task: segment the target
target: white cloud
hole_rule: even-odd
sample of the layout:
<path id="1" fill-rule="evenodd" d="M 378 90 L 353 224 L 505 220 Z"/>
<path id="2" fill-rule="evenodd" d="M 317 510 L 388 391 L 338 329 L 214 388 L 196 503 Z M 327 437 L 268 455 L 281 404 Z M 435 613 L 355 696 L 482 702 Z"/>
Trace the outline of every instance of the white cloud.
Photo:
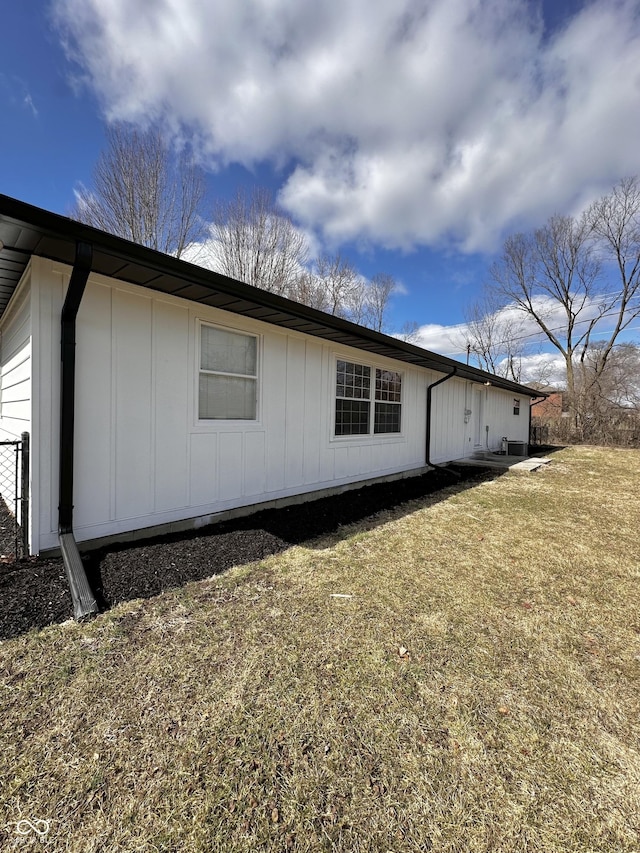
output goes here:
<path id="1" fill-rule="evenodd" d="M 28 92 L 23 99 L 23 105 L 31 111 L 32 115 L 36 118 L 38 117 L 38 111 L 36 107 L 30 94 Z"/>
<path id="2" fill-rule="evenodd" d="M 556 351 L 529 351 L 517 358 L 520 380 L 524 384 L 539 382 L 552 387 L 563 386 L 566 376 L 565 363 L 562 355 Z M 466 324 L 450 325 L 428 324 L 419 328 L 414 343 L 427 349 L 463 362 L 467 359 L 463 343 L 466 338 Z M 530 350 L 540 347 L 540 338 L 533 328 L 529 328 L 526 333 L 532 334 Z M 470 363 L 474 366 L 479 366 L 472 355 Z M 502 368 L 507 365 L 503 362 L 498 362 Z"/>
<path id="3" fill-rule="evenodd" d="M 548 387 L 556 388 L 566 386 L 566 368 L 564 360 L 560 354 L 546 353 L 537 353 L 521 357 L 520 364 L 520 381 L 524 384 L 539 382 Z"/>
<path id="4" fill-rule="evenodd" d="M 0 98 L 14 106 L 18 105 L 22 108 L 30 111 L 34 118 L 38 118 L 38 111 L 29 90 L 27 82 L 17 75 L 8 75 L 0 72 Z"/>
<path id="5" fill-rule="evenodd" d="M 466 324 L 461 324 L 449 326 L 438 324 L 426 324 L 419 327 L 415 334 L 413 341 L 416 345 L 440 354 L 462 360 L 465 354 L 464 343 L 466 332 Z"/>
<path id="6" fill-rule="evenodd" d="M 418 345 L 437 352 L 457 358 L 466 356 L 466 343 L 474 338 L 467 323 L 451 325 L 427 324 L 420 326 L 416 335 Z M 523 341 L 523 349 L 530 351 L 539 349 L 542 344 L 549 345 L 548 340 L 534 319 L 525 313 L 514 304 L 510 304 L 499 309 L 494 315 L 498 321 L 494 332 L 494 343 L 498 343 L 495 334 L 499 334 L 500 327 L 506 328 L 506 334 L 516 334 Z M 562 306 L 550 298 L 536 297 L 533 301 L 538 314 L 544 318 L 550 329 L 563 329 L 566 325 Z M 583 319 L 590 319 L 598 315 L 596 303 L 584 309 Z"/>
<path id="7" fill-rule="evenodd" d="M 512 303 L 498 310 L 495 316 L 506 323 L 506 327 L 515 332 L 521 343 L 521 350 L 516 349 L 522 383 L 541 381 L 551 385 L 562 385 L 566 378 L 565 360 L 562 354 L 554 348 L 533 318 L 525 314 Z M 473 338 L 466 323 L 453 325 L 429 324 L 420 326 L 416 332 L 414 342 L 419 346 L 464 362 L 466 358 L 466 342 Z M 536 310 L 562 343 L 566 343 L 566 318 L 563 307 L 551 298 L 538 296 L 533 300 Z M 574 328 L 574 343 L 578 342 L 588 323 L 600 315 L 598 300 L 594 299 L 586 303 Z M 610 335 L 616 319 L 605 315 L 597 323 L 591 337 L 591 341 L 597 341 Z M 496 345 L 496 353 L 500 356 L 500 347 Z M 472 354 L 471 363 L 478 366 Z M 504 365 L 505 360 L 496 362 Z M 629 331 L 635 330 L 632 326 Z"/>
<path id="8" fill-rule="evenodd" d="M 110 117 L 140 122 L 160 117 L 176 131 L 196 129 L 204 154 L 219 163 L 268 161 L 289 169 L 279 199 L 306 227 L 320 231 L 327 241 L 364 240 L 391 248 L 451 244 L 469 251 L 494 249 L 503 230 L 532 223 L 560 210 L 576 209 L 623 175 L 638 172 L 640 19 L 637 0 L 594 0 L 569 19 L 563 30 L 547 36 L 535 4 L 523 0 L 329 0 L 314 4 L 291 0 L 204 1 L 195 0 L 53 0 L 69 52 L 75 56 Z"/>

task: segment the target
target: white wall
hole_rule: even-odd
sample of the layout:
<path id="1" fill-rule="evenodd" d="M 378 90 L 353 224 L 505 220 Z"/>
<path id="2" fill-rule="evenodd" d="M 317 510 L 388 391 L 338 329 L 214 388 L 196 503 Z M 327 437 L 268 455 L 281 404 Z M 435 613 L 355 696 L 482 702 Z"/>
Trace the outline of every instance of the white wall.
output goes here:
<path id="1" fill-rule="evenodd" d="M 452 378 L 432 391 L 432 461 L 438 463 L 469 456 L 479 450 L 500 450 L 502 437 L 506 436 L 511 441 L 528 441 L 529 427 L 529 397 L 520 397 L 520 415 L 513 415 L 515 393 L 493 387 Z"/>
<path id="2" fill-rule="evenodd" d="M 30 432 L 31 422 L 31 324 L 30 301 L 30 276 L 28 272 L 13 297 L 0 322 L 0 363 L 1 367 L 0 388 L 0 440 L 12 440 L 19 439 L 23 431 Z"/>
<path id="3" fill-rule="evenodd" d="M 78 541 L 214 513 L 231 508 L 422 467 L 425 461 L 426 386 L 440 375 L 387 359 L 369 358 L 368 354 L 144 289 L 91 276 L 78 315 L 76 374 L 75 529 Z M 59 318 L 69 270 L 38 259 L 36 309 L 39 329 L 36 360 L 40 374 L 37 423 L 41 425 L 37 475 L 40 483 L 39 550 L 57 546 L 58 466 Z M 197 415 L 197 329 L 201 321 L 255 334 L 259 336 L 258 415 L 256 421 L 199 421 Z M 337 438 L 333 436 L 335 365 L 337 357 L 403 372 L 402 433 L 397 435 Z M 434 391 L 434 461 L 457 458 L 469 452 L 465 443 L 464 402 L 468 383 L 452 380 Z M 495 434 L 505 429 L 503 419 Z"/>
<path id="4" fill-rule="evenodd" d="M 0 441 L 20 441 L 23 432 L 31 433 L 31 408 L 32 388 L 30 271 L 26 271 L 0 321 Z M 17 488 L 18 498 L 21 492 L 21 471 L 16 472 L 15 446 L 0 447 L 0 495 L 13 514 Z"/>

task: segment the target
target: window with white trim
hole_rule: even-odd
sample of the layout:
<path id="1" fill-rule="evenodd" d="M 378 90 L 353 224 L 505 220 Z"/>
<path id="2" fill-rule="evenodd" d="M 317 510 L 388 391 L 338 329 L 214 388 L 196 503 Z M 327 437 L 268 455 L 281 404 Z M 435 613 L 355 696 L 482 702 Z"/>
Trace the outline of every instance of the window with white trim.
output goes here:
<path id="1" fill-rule="evenodd" d="M 518 398 L 513 398 L 513 414 L 519 416 L 520 412 L 520 399 Z"/>
<path id="2" fill-rule="evenodd" d="M 200 330 L 199 392 L 198 403 L 198 418 L 204 420 L 255 420 L 257 409 L 257 338 L 251 335 L 202 324 Z"/>
<path id="3" fill-rule="evenodd" d="M 401 396 L 402 376 L 399 372 L 367 366 L 338 359 L 336 370 L 335 436 L 376 435 L 399 433 L 401 429 Z"/>

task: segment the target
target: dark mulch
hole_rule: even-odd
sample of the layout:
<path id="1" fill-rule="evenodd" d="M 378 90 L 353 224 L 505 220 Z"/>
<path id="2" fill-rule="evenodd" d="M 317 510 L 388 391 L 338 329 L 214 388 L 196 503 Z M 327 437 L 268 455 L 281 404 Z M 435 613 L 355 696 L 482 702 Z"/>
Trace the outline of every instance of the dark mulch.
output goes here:
<path id="1" fill-rule="evenodd" d="M 40 628 L 67 620 L 73 616 L 72 601 L 62 561 L 61 559 L 48 559 L 31 558 L 10 564 L 0 565 L 0 640 L 21 634 L 33 628 Z"/>
<path id="2" fill-rule="evenodd" d="M 90 553 L 83 558 L 90 583 L 103 610 L 123 601 L 156 595 L 170 588 L 218 574 L 231 567 L 248 563 L 282 551 L 293 545 L 334 532 L 341 526 L 356 522 L 402 503 L 434 493 L 453 482 L 452 475 L 439 469 L 422 476 L 368 486 L 361 489 L 276 510 L 267 510 L 188 533 L 160 537 L 133 545 L 116 545 L 104 550 Z M 15 636 L 30 630 L 72 618 L 73 608 L 61 559 L 30 558 L 0 566 L 0 640 Z M 497 475 L 482 468 L 457 469 L 458 482 L 471 484 L 477 480 Z"/>

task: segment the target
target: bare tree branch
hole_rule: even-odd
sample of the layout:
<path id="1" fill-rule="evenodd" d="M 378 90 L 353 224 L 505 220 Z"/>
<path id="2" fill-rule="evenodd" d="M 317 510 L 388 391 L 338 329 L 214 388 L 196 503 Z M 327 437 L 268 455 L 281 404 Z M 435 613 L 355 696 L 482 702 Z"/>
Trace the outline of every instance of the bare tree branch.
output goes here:
<path id="1" fill-rule="evenodd" d="M 256 189 L 249 196 L 241 189 L 232 200 L 219 203 L 215 209 L 211 231 L 211 265 L 220 272 L 241 281 L 279 295 L 288 296 L 299 290 L 298 279 L 304 274 L 308 256 L 308 244 L 305 236 L 285 213 L 276 208 L 269 192 L 263 189 Z"/>
<path id="2" fill-rule="evenodd" d="M 610 336 L 602 348 L 601 361 L 604 367 L 618 336 L 640 312 L 640 186 L 636 177 L 623 179 L 615 185 L 610 194 L 595 202 L 588 211 L 587 217 L 605 261 L 613 264 L 617 270 L 619 290 L 610 295 L 608 311 L 617 310 Z"/>
<path id="3" fill-rule="evenodd" d="M 530 234 L 516 234 L 506 239 L 501 259 L 492 266 L 493 291 L 497 297 L 513 304 L 537 324 L 541 331 L 565 359 L 568 397 L 575 411 L 576 388 L 574 374 L 574 361 L 581 346 L 583 354 L 588 346 L 592 330 L 609 306 L 609 299 L 603 297 L 598 287 L 600 265 L 594 249 L 591 230 L 585 216 L 578 221 L 572 217 L 554 216 L 541 228 Z"/>
<path id="4" fill-rule="evenodd" d="M 386 323 L 386 317 L 391 297 L 398 287 L 395 280 L 391 275 L 383 273 L 379 273 L 374 275 L 366 289 L 365 297 L 367 308 L 364 324 L 377 331 L 384 331 Z"/>
<path id="5" fill-rule="evenodd" d="M 174 154 L 158 128 L 142 131 L 119 123 L 107 129 L 107 148 L 100 154 L 94 170 L 92 187 L 79 187 L 76 193 L 76 203 L 70 215 L 77 220 L 157 250 L 180 257 L 187 246 L 201 237 L 204 230 L 201 215 L 201 208 L 205 195 L 205 183 L 203 173 L 189 161 L 185 152 Z"/>
<path id="6" fill-rule="evenodd" d="M 617 183 L 610 193 L 595 201 L 582 217 L 554 216 L 541 228 L 530 234 L 516 234 L 506 240 L 501 258 L 492 268 L 493 288 L 500 297 L 516 305 L 537 324 L 541 331 L 564 358 L 570 410 L 576 427 L 590 396 L 589 388 L 598 384 L 604 376 L 619 335 L 640 313 L 640 189 L 637 178 L 626 178 Z M 592 340 L 597 326 L 605 316 L 611 318 L 607 340 L 595 346 Z"/>
<path id="7" fill-rule="evenodd" d="M 401 328 L 398 335 L 399 339 L 409 343 L 419 344 L 420 336 L 420 326 L 418 322 L 414 320 L 415 321 L 406 321 Z"/>
<path id="8" fill-rule="evenodd" d="M 466 348 L 469 356 L 473 355 L 481 368 L 495 374 L 520 381 L 521 373 L 521 361 L 524 350 L 522 338 L 525 326 L 523 313 L 518 309 L 505 305 L 491 289 L 486 289 L 481 299 L 471 305 L 465 312 L 465 333 L 456 336 L 455 345 Z"/>

